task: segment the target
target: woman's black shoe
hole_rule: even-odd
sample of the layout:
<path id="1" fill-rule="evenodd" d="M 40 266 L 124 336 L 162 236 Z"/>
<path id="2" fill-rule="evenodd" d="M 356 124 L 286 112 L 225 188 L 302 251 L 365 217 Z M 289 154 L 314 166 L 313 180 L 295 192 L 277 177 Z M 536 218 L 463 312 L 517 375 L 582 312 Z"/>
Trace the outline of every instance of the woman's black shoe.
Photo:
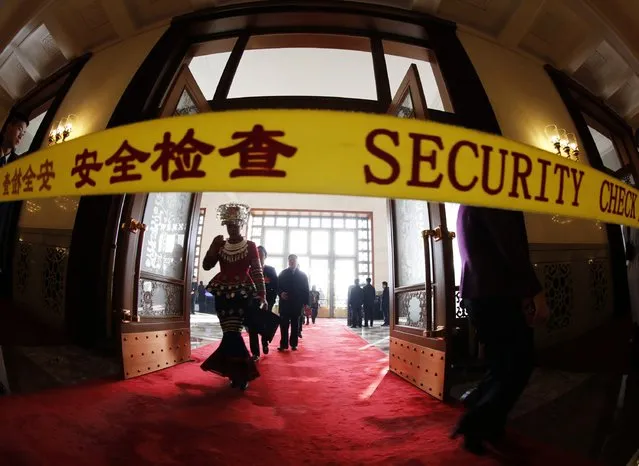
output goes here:
<path id="1" fill-rule="evenodd" d="M 237 382 L 236 382 L 232 380 L 231 380 L 230 384 L 231 388 L 237 388 L 238 386 Z"/>
<path id="2" fill-rule="evenodd" d="M 248 386 L 249 386 L 249 382 L 248 381 L 241 383 L 239 386 L 240 390 L 244 391 L 247 390 Z"/>
<path id="3" fill-rule="evenodd" d="M 262 349 L 264 354 L 267 355 L 269 352 L 269 347 L 264 345 Z"/>

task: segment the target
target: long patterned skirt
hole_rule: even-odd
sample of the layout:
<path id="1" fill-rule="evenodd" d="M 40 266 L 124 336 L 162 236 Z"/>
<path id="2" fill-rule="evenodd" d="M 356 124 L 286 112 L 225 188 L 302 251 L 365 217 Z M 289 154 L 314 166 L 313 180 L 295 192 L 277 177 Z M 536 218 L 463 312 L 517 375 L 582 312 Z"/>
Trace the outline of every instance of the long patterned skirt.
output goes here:
<path id="1" fill-rule="evenodd" d="M 222 341 L 214 353 L 205 360 L 201 366 L 202 370 L 209 371 L 230 379 L 239 383 L 246 382 L 256 379 L 260 375 L 242 337 L 242 331 L 244 319 L 252 304 L 253 298 L 239 296 L 228 298 L 223 294 L 216 297 L 216 309 L 223 333 Z"/>

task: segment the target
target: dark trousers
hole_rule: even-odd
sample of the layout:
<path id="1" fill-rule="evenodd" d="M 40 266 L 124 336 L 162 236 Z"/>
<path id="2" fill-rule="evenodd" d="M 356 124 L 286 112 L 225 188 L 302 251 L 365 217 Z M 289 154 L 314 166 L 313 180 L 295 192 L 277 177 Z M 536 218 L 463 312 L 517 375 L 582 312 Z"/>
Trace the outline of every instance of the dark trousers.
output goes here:
<path id="1" fill-rule="evenodd" d="M 364 304 L 364 323 L 367 327 L 368 326 L 370 322 L 370 326 L 373 326 L 373 322 L 374 318 L 373 314 L 374 310 L 374 303 L 369 303 L 371 304 Z"/>
<path id="2" fill-rule="evenodd" d="M 269 343 L 265 336 L 260 336 L 257 331 L 249 328 L 249 336 L 250 350 L 253 356 L 260 356 L 260 338 L 261 340 L 262 348 L 268 347 Z"/>
<path id="3" fill-rule="evenodd" d="M 206 298 L 205 296 L 203 297 L 199 297 L 198 300 L 198 308 L 200 313 L 202 313 L 206 312 Z"/>
<path id="4" fill-rule="evenodd" d="M 488 366 L 487 372 L 477 388 L 473 397 L 475 401 L 461 419 L 459 425 L 463 432 L 482 437 L 501 434 L 505 426 L 508 414 L 526 387 L 534 367 L 534 346 L 533 331 L 526 321 L 522 306 L 522 299 L 513 298 L 492 298 L 488 299 L 463 300 L 472 323 L 477 330 L 479 339 L 484 345 L 486 362 Z"/>
<path id="5" fill-rule="evenodd" d="M 352 309 L 351 326 L 357 326 L 361 327 L 362 325 L 362 321 L 363 317 L 362 312 L 362 306 L 361 304 L 359 305 L 352 305 Z"/>
<path id="6" fill-rule="evenodd" d="M 280 325 L 281 338 L 280 343 L 280 348 L 287 349 L 289 346 L 289 326 L 290 328 L 290 347 L 298 347 L 298 342 L 300 323 L 301 317 L 299 313 L 292 314 L 290 313 L 280 313 L 281 320 Z"/>
<path id="7" fill-rule="evenodd" d="M 381 307 L 382 311 L 384 323 L 385 325 L 389 325 L 389 311 L 387 307 L 383 306 Z"/>
<path id="8" fill-rule="evenodd" d="M 314 324 L 318 315 L 319 306 L 312 306 L 311 311 L 311 317 L 313 324 Z"/>

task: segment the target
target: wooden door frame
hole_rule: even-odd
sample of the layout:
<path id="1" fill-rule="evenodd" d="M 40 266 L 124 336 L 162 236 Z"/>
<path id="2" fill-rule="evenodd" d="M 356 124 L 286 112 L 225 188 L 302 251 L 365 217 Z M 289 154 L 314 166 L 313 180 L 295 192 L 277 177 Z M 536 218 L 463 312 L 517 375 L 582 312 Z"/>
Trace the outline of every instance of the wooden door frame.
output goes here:
<path id="1" fill-rule="evenodd" d="M 140 275 L 139 266 L 139 259 L 137 255 L 140 234 L 120 234 L 117 246 L 119 251 L 126 251 L 115 263 L 114 283 L 123 283 L 122 287 L 114 287 L 114 310 L 131 308 L 132 316 L 137 313 L 138 284 Z M 185 285 L 183 300 L 183 314 L 181 318 L 145 319 L 139 322 L 121 322 L 120 327 L 120 333 L 145 332 L 158 330 L 182 328 L 189 319 L 191 304 L 190 294 L 186 289 L 191 287 Z M 202 193 L 193 193 L 190 209 L 190 221 L 189 234 L 185 246 L 185 282 L 191 283 L 193 272 L 197 231 L 197 221 L 202 197 Z M 141 221 L 149 195 L 135 195 L 127 198 L 122 218 L 128 219 L 133 218 Z M 124 221 L 120 228 L 126 228 Z"/>
<path id="2" fill-rule="evenodd" d="M 260 29 L 262 33 L 297 32 L 364 35 L 370 37 L 378 92 L 378 102 L 366 110 L 372 113 L 386 113 L 390 99 L 390 89 L 381 43 L 384 39 L 420 46 L 431 50 L 436 58 L 455 113 L 431 111 L 432 120 L 500 134 L 494 113 L 480 80 L 456 33 L 456 24 L 423 13 L 354 2 L 310 1 L 297 4 L 276 1 L 234 5 L 200 11 L 174 19 L 170 27 L 154 46 L 133 77 L 112 114 L 108 128 L 156 118 L 165 94 L 193 44 L 200 42 L 239 36 L 217 89 L 229 89 L 243 51 L 241 40 L 257 30 L 258 19 L 271 25 Z M 87 308 L 93 309 L 113 324 L 111 294 L 115 252 L 124 203 L 124 196 L 85 196 L 81 198 L 75 222 L 69 259 L 69 271 L 75 271 L 74 279 L 67 288 L 67 309 L 76 314 L 86 313 Z M 265 98 L 244 108 L 308 108 L 309 99 L 300 98 L 287 101 Z M 347 99 L 341 99 L 325 107 L 346 110 L 363 111 Z M 321 24 L 339 23 L 339 27 L 314 26 L 310 16 L 322 18 Z M 112 324 L 104 336 L 114 341 Z M 219 102 L 214 97 L 215 109 Z"/>
<path id="3" fill-rule="evenodd" d="M 185 362 L 190 354 L 190 332 L 191 290 L 199 215 L 202 193 L 192 193 L 189 209 L 188 224 L 188 235 L 185 239 L 184 250 L 184 262 L 181 280 L 142 271 L 140 263 L 146 226 L 144 222 L 149 197 L 148 193 L 125 195 L 120 218 L 120 227 L 114 264 L 112 311 L 116 325 L 115 331 L 120 337 L 120 354 L 123 359 L 122 374 L 125 378 L 132 377 L 172 366 L 167 356 L 170 352 L 174 358 L 173 363 Z M 138 317 L 139 303 L 139 284 L 143 274 L 146 278 L 179 286 L 183 288 L 182 305 L 182 315 L 178 317 L 144 318 Z M 173 116 L 182 93 L 187 91 L 201 113 L 210 111 L 210 107 L 187 66 L 182 66 L 166 96 L 164 104 L 159 111 L 160 117 Z M 163 354 L 159 364 L 152 356 L 150 361 L 148 353 L 164 351 L 168 350 Z M 135 232 L 129 227 L 135 223 L 144 225 L 142 229 L 136 228 Z M 130 320 L 124 318 L 125 310 L 129 312 Z M 135 342 L 143 338 L 145 344 Z M 130 353 L 130 360 L 125 352 Z"/>
<path id="4" fill-rule="evenodd" d="M 423 236 L 425 277 L 425 283 L 397 286 L 398 282 L 399 256 L 396 251 L 397 241 L 396 200 L 388 199 L 388 209 L 390 221 L 389 242 L 391 270 L 391 284 L 389 293 L 390 333 L 390 369 L 430 395 L 443 400 L 448 399 L 449 387 L 450 349 L 452 345 L 452 334 L 450 327 L 454 321 L 455 307 L 455 291 L 452 246 L 452 239 L 448 232 L 444 203 L 426 202 L 428 213 L 428 222 L 422 234 L 435 231 L 439 228 L 441 235 L 439 241 L 429 236 Z M 419 73 L 415 64 L 411 64 L 388 109 L 388 114 L 397 116 L 404 101 L 410 96 L 413 111 L 411 118 L 428 121 L 429 113 Z M 426 292 L 426 328 L 398 325 L 398 294 L 416 292 Z M 436 327 L 432 325 L 443 321 L 445 331 L 439 336 L 435 335 Z M 435 306 L 433 323 L 429 323 L 431 299 Z M 403 364 L 396 360 L 403 359 Z"/>

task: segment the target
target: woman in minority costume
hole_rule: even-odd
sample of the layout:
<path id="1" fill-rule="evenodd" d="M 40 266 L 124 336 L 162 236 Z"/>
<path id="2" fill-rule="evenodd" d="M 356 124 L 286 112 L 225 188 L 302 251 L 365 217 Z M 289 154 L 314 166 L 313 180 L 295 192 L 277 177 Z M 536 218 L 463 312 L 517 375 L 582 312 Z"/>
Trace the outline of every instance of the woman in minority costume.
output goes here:
<path id="1" fill-rule="evenodd" d="M 216 310 L 223 332 L 223 339 L 216 351 L 200 366 L 203 370 L 210 371 L 230 379 L 232 387 L 246 390 L 249 382 L 260 376 L 256 365 L 247 349 L 241 333 L 244 321 L 248 313 L 267 308 L 265 297 L 265 286 L 263 272 L 256 245 L 242 236 L 242 230 L 248 219 L 250 208 L 244 204 L 230 204 L 220 205 L 217 211 L 218 219 L 227 227 L 228 239 L 220 235 L 214 239 L 203 260 L 203 270 L 209 270 L 219 263 L 221 271 L 210 281 L 207 290 L 215 296 Z"/>

